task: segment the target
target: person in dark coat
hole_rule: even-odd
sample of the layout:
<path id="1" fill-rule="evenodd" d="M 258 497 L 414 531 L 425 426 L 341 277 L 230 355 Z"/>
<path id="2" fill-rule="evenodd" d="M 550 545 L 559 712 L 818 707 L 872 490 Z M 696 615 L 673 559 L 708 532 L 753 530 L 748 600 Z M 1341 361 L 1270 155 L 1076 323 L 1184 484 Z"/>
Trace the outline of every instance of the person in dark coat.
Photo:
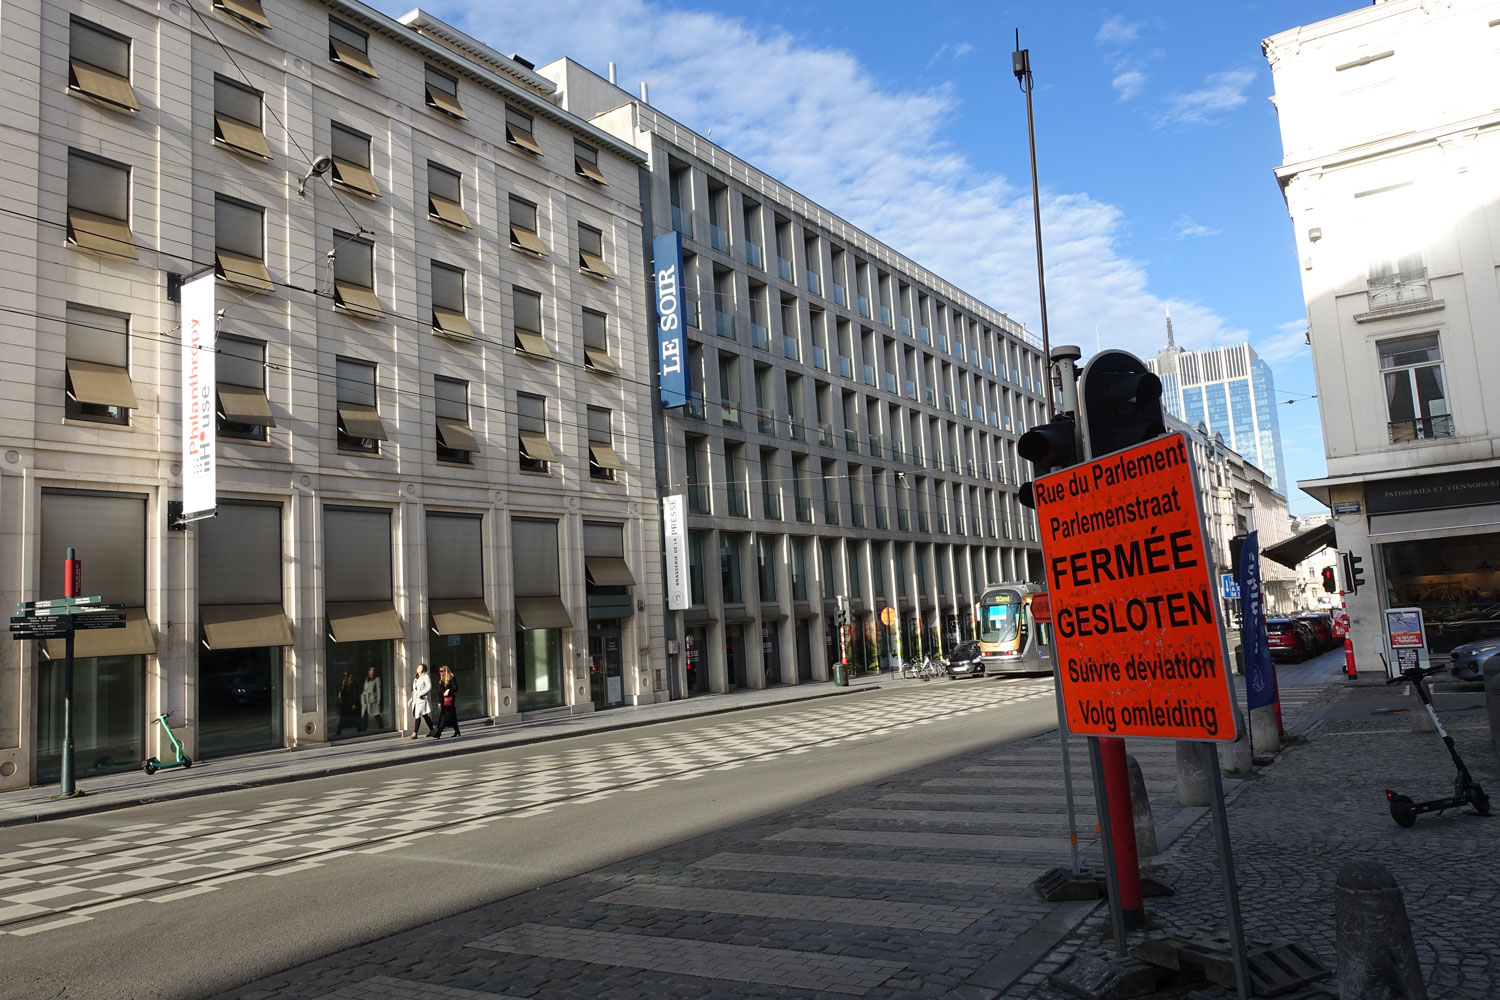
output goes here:
<path id="1" fill-rule="evenodd" d="M 357 687 L 353 673 L 345 670 L 341 678 L 338 693 L 338 725 L 336 735 L 341 734 L 347 726 L 358 727 L 360 720 L 360 693 Z"/>
<path id="2" fill-rule="evenodd" d="M 456 713 L 456 685 L 454 676 L 447 664 L 439 667 L 439 679 L 437 684 L 439 713 L 436 731 L 430 734 L 434 738 L 440 738 L 444 729 L 451 725 L 455 737 L 461 735 Z"/>

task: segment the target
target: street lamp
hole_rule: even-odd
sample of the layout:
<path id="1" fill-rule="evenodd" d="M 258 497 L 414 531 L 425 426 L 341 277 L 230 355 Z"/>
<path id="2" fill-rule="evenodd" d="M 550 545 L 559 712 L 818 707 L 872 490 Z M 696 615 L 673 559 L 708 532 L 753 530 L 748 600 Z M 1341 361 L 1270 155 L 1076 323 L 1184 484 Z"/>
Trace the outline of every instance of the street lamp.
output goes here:
<path id="1" fill-rule="evenodd" d="M 1046 414 L 1049 422 L 1055 415 L 1051 373 L 1051 356 L 1046 304 L 1042 239 L 1032 97 L 1033 81 L 1029 60 L 1029 50 L 1019 48 L 1019 28 L 1016 32 L 1016 48 L 1013 54 L 1013 72 L 1026 97 L 1036 253 L 1043 360 L 1049 370 L 1046 382 Z"/>

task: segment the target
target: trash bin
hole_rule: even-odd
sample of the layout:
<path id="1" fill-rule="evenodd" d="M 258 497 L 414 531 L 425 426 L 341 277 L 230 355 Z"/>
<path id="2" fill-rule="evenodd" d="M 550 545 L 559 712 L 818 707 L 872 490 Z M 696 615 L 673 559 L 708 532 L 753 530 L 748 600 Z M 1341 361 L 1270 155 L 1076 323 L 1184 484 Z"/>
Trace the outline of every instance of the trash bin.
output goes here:
<path id="1" fill-rule="evenodd" d="M 834 682 L 836 686 L 848 686 L 848 675 L 846 665 L 841 662 L 834 663 Z"/>
<path id="2" fill-rule="evenodd" d="M 1487 715 L 1493 746 L 1497 761 L 1500 761 L 1500 653 L 1497 653 L 1484 662 L 1482 670 Z"/>

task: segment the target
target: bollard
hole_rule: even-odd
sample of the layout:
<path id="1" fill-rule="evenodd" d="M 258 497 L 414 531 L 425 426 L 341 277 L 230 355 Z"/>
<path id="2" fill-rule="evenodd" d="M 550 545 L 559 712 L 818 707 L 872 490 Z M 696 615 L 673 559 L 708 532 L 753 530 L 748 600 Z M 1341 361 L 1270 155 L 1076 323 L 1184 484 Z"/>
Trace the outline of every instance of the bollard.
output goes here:
<path id="1" fill-rule="evenodd" d="M 1205 744 L 1195 741 L 1178 740 L 1176 744 L 1176 768 L 1179 806 L 1208 806 L 1212 801 L 1212 781 L 1210 772 L 1209 749 Z"/>
<path id="2" fill-rule="evenodd" d="M 1236 706 L 1235 713 L 1238 730 L 1238 738 L 1229 746 L 1227 754 L 1228 759 L 1224 766 L 1226 770 L 1234 771 L 1242 777 L 1251 773 L 1253 766 L 1253 756 L 1250 744 L 1250 736 L 1243 711 Z"/>
<path id="3" fill-rule="evenodd" d="M 1127 755 L 1126 760 L 1128 770 L 1130 797 L 1134 822 L 1138 857 L 1151 857 L 1159 852 L 1152 811 L 1141 767 L 1134 757 Z"/>
<path id="4" fill-rule="evenodd" d="M 1250 710 L 1250 715 L 1253 738 L 1253 749 L 1254 753 L 1273 754 L 1280 751 L 1280 735 L 1275 703 Z"/>
<path id="5" fill-rule="evenodd" d="M 1422 977 L 1400 888 L 1389 871 L 1377 862 L 1363 859 L 1346 862 L 1337 872 L 1335 890 L 1335 920 L 1338 980 L 1341 1000 L 1426 1000 L 1427 994 Z"/>
<path id="6" fill-rule="evenodd" d="M 1497 761 L 1500 762 L 1500 654 L 1495 654 L 1485 661 L 1482 670 L 1487 715 L 1493 746 Z"/>

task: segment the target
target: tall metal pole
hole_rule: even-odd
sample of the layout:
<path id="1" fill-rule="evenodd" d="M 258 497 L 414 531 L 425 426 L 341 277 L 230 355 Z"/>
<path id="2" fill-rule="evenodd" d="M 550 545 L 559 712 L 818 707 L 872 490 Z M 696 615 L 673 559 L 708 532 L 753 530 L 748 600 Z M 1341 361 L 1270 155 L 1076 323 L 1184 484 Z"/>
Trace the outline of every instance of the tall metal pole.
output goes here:
<path id="1" fill-rule="evenodd" d="M 1016 49 L 1013 55 L 1013 71 L 1025 94 L 1026 99 L 1034 221 L 1042 344 L 1042 356 L 1048 367 L 1046 382 L 1046 415 L 1049 422 L 1055 415 L 1054 393 L 1052 388 L 1049 333 L 1047 314 L 1038 180 L 1036 162 L 1036 150 L 1032 94 L 1033 81 L 1029 60 L 1029 50 L 1019 48 L 1019 29 L 1016 33 Z"/>
<path id="2" fill-rule="evenodd" d="M 74 661 L 74 632 L 70 626 L 64 638 L 63 738 L 60 791 L 63 798 L 75 795 L 73 715 Z M 64 577 L 64 597 L 71 598 L 81 596 L 79 592 L 81 572 L 77 564 L 75 549 L 67 548 Z"/>

